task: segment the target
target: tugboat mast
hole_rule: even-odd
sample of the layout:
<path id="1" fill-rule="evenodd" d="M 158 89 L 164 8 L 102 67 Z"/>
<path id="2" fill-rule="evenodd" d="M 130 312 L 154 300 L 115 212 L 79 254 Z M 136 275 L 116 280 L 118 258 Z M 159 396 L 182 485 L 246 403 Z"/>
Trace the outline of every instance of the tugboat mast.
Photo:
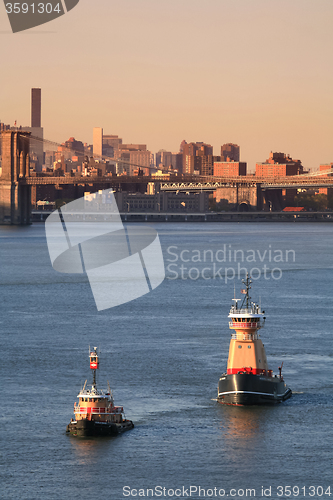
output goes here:
<path id="1" fill-rule="evenodd" d="M 92 383 L 93 388 L 96 388 L 96 369 L 100 368 L 99 367 L 99 357 L 97 351 L 97 347 L 94 347 L 92 352 L 91 350 L 91 353 L 89 348 L 90 367 L 93 371 L 93 385 Z"/>

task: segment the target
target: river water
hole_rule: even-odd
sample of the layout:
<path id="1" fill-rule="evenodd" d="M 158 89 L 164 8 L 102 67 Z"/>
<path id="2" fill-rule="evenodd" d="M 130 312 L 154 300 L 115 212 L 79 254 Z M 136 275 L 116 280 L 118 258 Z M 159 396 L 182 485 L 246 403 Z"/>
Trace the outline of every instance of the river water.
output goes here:
<path id="1" fill-rule="evenodd" d="M 86 275 L 66 275 L 55 272 L 50 264 L 43 223 L 28 227 L 0 227 L 1 351 L 1 428 L 0 499 L 117 499 L 138 497 L 151 498 L 290 498 L 329 498 L 333 493 L 332 469 L 333 359 L 332 329 L 333 235 L 331 223 L 174 223 L 155 224 L 163 249 L 166 272 L 165 281 L 149 294 L 126 304 L 98 313 Z M 240 296 L 241 280 L 247 270 L 253 277 L 251 295 L 265 310 L 267 318 L 265 328 L 261 332 L 269 363 L 275 374 L 282 361 L 284 378 L 293 391 L 293 398 L 275 407 L 240 407 L 222 406 L 215 401 L 219 376 L 225 370 L 230 336 L 227 317 L 234 291 Z M 73 403 L 86 378 L 90 379 L 88 356 L 88 345 L 102 348 L 97 382 L 104 388 L 108 379 L 114 392 L 115 403 L 124 406 L 126 416 L 134 421 L 135 429 L 118 437 L 81 439 L 65 435 L 66 426 L 72 417 Z"/>

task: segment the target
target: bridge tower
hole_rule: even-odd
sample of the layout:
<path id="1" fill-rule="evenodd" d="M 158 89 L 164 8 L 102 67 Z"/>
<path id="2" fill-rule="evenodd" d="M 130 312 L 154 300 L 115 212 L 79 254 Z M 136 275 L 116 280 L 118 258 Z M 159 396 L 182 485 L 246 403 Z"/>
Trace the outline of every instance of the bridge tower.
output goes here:
<path id="1" fill-rule="evenodd" d="M 7 224 L 22 225 L 30 223 L 31 198 L 30 191 L 30 186 L 26 185 L 24 181 L 29 176 L 30 164 L 29 154 L 30 136 L 30 132 L 26 132 L 14 130 L 7 130 L 2 132 L 1 136 L 2 142 L 2 160 L 0 178 L 0 224 Z"/>

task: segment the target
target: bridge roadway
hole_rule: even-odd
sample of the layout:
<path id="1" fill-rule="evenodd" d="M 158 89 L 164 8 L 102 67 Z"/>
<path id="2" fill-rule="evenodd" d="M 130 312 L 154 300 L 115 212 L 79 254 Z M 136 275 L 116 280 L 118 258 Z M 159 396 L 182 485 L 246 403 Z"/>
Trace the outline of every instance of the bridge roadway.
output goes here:
<path id="1" fill-rule="evenodd" d="M 169 180 L 163 177 L 151 176 L 69 176 L 57 177 L 53 176 L 37 177 L 27 177 L 19 181 L 22 184 L 33 186 L 42 185 L 75 185 L 92 186 L 96 184 L 113 186 L 131 184 L 137 184 L 160 183 L 160 191 L 184 191 L 188 192 L 207 191 L 213 191 L 220 188 L 233 187 L 241 185 L 251 187 L 259 185 L 262 190 L 308 188 L 333 188 L 333 177 L 307 176 L 303 175 L 272 179 L 250 176 L 228 177 L 211 177 L 193 176 L 185 175 L 181 179 L 177 176 L 171 176 Z"/>

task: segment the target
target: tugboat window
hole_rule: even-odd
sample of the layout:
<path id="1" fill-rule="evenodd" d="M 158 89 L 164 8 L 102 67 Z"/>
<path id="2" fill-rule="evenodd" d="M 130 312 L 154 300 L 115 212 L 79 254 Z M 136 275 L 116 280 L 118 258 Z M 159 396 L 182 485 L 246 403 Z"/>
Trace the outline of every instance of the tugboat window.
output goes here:
<path id="1" fill-rule="evenodd" d="M 242 348 L 242 345 L 238 345 L 238 348 Z"/>

